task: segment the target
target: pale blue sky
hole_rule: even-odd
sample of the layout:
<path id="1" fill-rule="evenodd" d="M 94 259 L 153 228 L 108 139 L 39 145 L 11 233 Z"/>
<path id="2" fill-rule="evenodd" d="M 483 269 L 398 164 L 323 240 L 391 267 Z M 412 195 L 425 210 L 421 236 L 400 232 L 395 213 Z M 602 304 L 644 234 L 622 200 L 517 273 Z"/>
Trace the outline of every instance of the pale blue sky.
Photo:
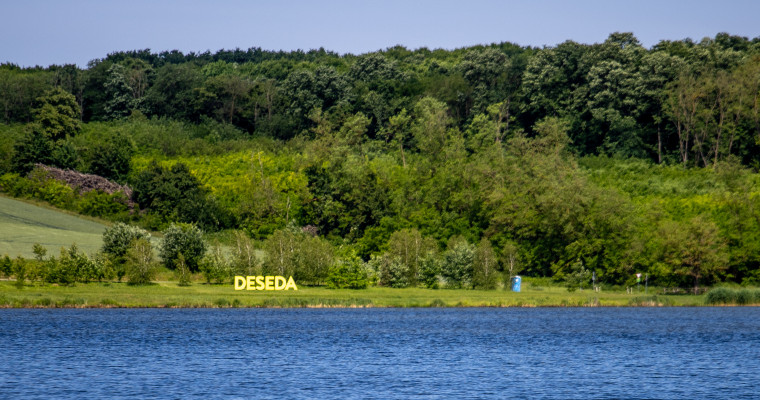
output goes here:
<path id="1" fill-rule="evenodd" d="M 2 0 L 0 10 L 0 62 L 10 62 L 24 66 L 75 63 L 83 67 L 90 59 L 101 58 L 114 51 L 150 48 L 155 52 L 177 49 L 183 52 L 256 47 L 272 50 L 312 49 L 321 47 L 341 53 L 364 53 L 400 44 L 412 49 L 422 47 L 451 49 L 459 47 L 505 41 L 534 46 L 554 45 L 569 39 L 584 43 L 602 42 L 612 31 L 632 31 L 647 48 L 662 39 L 679 40 L 687 37 L 696 40 L 722 32 L 753 38 L 760 36 L 760 0 L 742 0 L 641 1 L 585 0 L 566 1 L 556 0 L 495 1 L 403 0 L 375 1 L 348 0 L 298 1 L 186 0 L 140 0 L 120 1 L 94 0 Z"/>

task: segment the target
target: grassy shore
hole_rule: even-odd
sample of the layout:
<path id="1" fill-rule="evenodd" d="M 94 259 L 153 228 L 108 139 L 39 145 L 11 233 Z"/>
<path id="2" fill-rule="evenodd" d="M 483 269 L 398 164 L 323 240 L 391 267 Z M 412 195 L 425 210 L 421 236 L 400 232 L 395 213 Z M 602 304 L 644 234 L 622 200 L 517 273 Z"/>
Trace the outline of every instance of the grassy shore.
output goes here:
<path id="1" fill-rule="evenodd" d="M 320 287 L 299 287 L 299 291 L 235 291 L 232 285 L 211 285 L 198 283 L 185 287 L 178 286 L 176 282 L 161 282 L 144 286 L 131 286 L 124 283 L 94 283 L 65 286 L 35 284 L 17 288 L 12 281 L 0 281 L 0 308 L 32 307 L 79 307 L 86 308 L 109 307 L 328 307 L 565 307 L 588 306 L 696 306 L 705 304 L 705 296 L 681 295 L 654 295 L 656 289 L 650 288 L 649 295 L 638 293 L 628 294 L 624 291 L 608 291 L 594 292 L 589 290 L 570 292 L 560 287 L 532 287 L 528 284 L 521 293 L 500 290 L 489 291 L 469 290 L 396 289 L 376 287 L 361 290 L 333 290 Z"/>

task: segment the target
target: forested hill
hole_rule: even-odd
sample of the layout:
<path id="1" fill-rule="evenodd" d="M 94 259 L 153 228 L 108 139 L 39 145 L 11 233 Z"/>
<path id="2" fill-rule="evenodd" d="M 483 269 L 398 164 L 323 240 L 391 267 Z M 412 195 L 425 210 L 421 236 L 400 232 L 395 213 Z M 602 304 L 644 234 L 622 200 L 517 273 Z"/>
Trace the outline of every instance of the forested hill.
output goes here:
<path id="1" fill-rule="evenodd" d="M 568 276 L 594 269 L 606 282 L 628 282 L 634 272 L 647 272 L 664 284 L 725 279 L 750 282 L 760 277 L 760 212 L 757 206 L 760 126 L 760 40 L 722 34 L 699 41 L 663 41 L 647 50 L 629 33 L 613 33 L 603 43 L 587 45 L 570 41 L 540 49 L 504 43 L 451 50 L 407 49 L 400 46 L 362 55 L 341 55 L 324 50 L 277 52 L 256 49 L 197 53 L 134 51 L 113 53 L 81 69 L 73 65 L 21 68 L 8 63 L 0 66 L 0 189 L 13 195 L 41 198 L 58 206 L 160 230 L 175 221 L 195 222 L 208 231 L 241 229 L 260 241 L 283 234 L 314 234 L 366 260 L 401 254 L 413 242 L 418 254 L 437 253 L 439 261 L 472 266 L 494 258 L 498 270 L 519 266 L 526 274 Z M 141 212 L 130 213 L 121 195 L 78 191 L 47 178 L 37 163 L 96 174 L 131 186 Z M 403 261 L 410 282 L 420 281 L 420 257 L 413 264 Z"/>

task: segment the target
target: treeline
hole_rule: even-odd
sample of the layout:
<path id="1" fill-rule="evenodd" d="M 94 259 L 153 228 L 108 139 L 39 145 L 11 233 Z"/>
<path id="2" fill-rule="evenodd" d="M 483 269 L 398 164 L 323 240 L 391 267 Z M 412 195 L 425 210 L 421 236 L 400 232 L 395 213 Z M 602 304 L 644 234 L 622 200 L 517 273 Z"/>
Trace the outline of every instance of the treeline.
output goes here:
<path id="1" fill-rule="evenodd" d="M 193 223 L 207 231 L 238 229 L 265 249 L 269 240 L 283 240 L 292 253 L 273 259 L 321 260 L 310 246 L 337 252 L 307 281 L 325 285 L 333 267 L 356 283 L 368 267 L 382 286 L 490 287 L 517 273 L 582 282 L 594 271 L 603 283 L 630 284 L 636 272 L 648 273 L 653 284 L 676 287 L 721 281 L 760 282 L 760 210 L 754 205 L 758 194 L 757 160 L 760 42 L 724 34 L 696 43 L 689 40 L 664 42 L 645 50 L 632 35 L 615 33 L 602 44 L 585 45 L 569 42 L 543 49 L 523 48 L 508 43 L 448 51 L 396 47 L 372 54 L 340 56 L 326 51 L 273 53 L 256 50 L 197 54 L 134 52 L 112 54 L 82 70 L 72 66 L 29 69 L 3 66 L 0 76 L 5 125 L 0 125 L 0 190 L 15 196 L 42 199 L 60 207 L 161 231 L 176 223 Z M 38 163 L 96 174 L 132 186 L 135 211 L 121 195 L 86 192 L 59 183 L 34 165 Z M 314 267 L 294 260 L 299 270 L 316 271 Z"/>
<path id="2" fill-rule="evenodd" d="M 85 70 L 72 65 L 22 69 L 6 63 L 0 69 L 0 117 L 7 123 L 33 121 L 36 100 L 55 86 L 73 95 L 84 122 L 117 120 L 137 111 L 150 116 L 197 122 L 209 119 L 232 124 L 249 134 L 285 140 L 301 135 L 313 137 L 327 126 L 354 132 L 356 139 L 405 142 L 410 138 L 394 138 L 395 122 L 409 113 L 421 98 L 429 97 L 444 103 L 453 125 L 467 136 L 485 121 L 494 121 L 501 137 L 519 130 L 532 134 L 536 122 L 550 115 L 568 121 L 572 148 L 580 155 L 600 154 L 641 157 L 660 162 L 705 166 L 735 154 L 746 166 L 755 164 L 760 130 L 760 40 L 722 34 L 699 41 L 663 41 L 646 50 L 631 33 L 613 33 L 603 43 L 588 45 L 567 41 L 556 46 L 539 49 L 505 43 L 452 50 L 407 49 L 399 46 L 363 55 L 341 55 L 323 50 L 276 52 L 255 49 L 184 54 L 177 51 L 155 54 L 147 50 L 112 53 L 103 59 L 93 60 Z"/>

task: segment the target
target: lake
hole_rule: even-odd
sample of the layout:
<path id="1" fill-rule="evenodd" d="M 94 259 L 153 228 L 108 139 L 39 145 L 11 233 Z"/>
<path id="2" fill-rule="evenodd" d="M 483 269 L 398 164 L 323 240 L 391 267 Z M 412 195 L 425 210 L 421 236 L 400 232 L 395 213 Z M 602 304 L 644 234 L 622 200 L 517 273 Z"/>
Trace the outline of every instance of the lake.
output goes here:
<path id="1" fill-rule="evenodd" d="M 760 398 L 760 309 L 756 308 L 701 308 L 385 309 L 0 309 L 0 398 L 49 399 L 120 398 L 304 398 L 377 398 L 381 399 L 430 398 L 510 398 L 551 399 L 635 398 L 639 399 Z"/>

